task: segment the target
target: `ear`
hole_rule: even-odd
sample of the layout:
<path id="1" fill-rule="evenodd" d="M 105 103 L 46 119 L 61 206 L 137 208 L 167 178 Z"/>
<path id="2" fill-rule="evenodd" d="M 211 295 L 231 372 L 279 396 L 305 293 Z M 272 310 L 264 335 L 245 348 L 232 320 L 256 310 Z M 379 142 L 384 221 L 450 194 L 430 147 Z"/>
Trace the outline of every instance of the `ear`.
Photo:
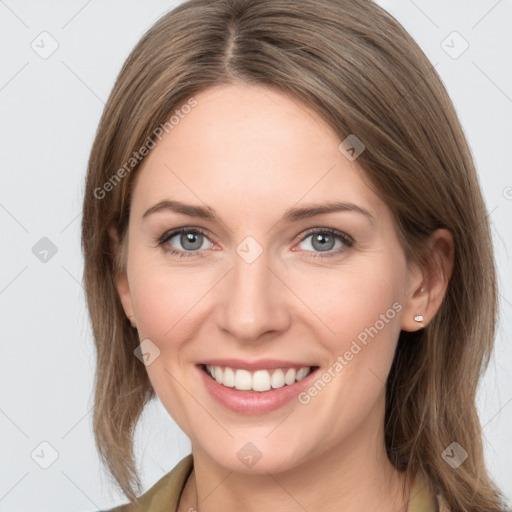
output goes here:
<path id="1" fill-rule="evenodd" d="M 428 241 L 428 246 L 422 264 L 411 267 L 408 274 L 408 289 L 402 319 L 402 331 L 415 331 L 426 326 L 436 314 L 440 307 L 444 298 L 453 269 L 454 257 L 454 248 L 453 237 L 447 229 L 441 228 L 433 232 Z M 422 316 L 424 320 L 414 318 L 418 316 Z"/>
<path id="2" fill-rule="evenodd" d="M 114 279 L 119 296 L 126 315 L 129 319 L 132 327 L 137 327 L 135 314 L 128 281 L 126 267 L 121 271 L 117 271 L 114 264 L 115 274 Z M 110 238 L 111 253 L 113 254 L 115 259 L 118 255 L 119 251 L 126 250 L 127 248 L 125 243 L 124 247 L 120 244 L 118 231 L 115 226 L 111 226 L 108 230 Z"/>

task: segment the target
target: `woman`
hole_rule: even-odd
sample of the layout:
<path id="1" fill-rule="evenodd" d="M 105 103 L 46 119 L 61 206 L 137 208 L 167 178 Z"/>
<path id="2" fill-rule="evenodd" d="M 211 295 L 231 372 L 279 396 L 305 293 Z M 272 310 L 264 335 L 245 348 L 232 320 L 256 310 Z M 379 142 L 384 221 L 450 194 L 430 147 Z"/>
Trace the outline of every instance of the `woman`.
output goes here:
<path id="1" fill-rule="evenodd" d="M 391 15 L 370 1 L 189 0 L 164 16 L 143 37 L 125 63 L 106 106 L 91 153 L 84 200 L 82 234 L 85 261 L 84 280 L 97 350 L 94 426 L 98 450 L 131 503 L 115 510 L 257 510 L 504 511 L 504 500 L 486 472 L 475 400 L 477 384 L 492 349 L 497 304 L 494 260 L 486 212 L 471 155 L 452 104 L 436 72 L 422 51 Z M 142 496 L 132 451 L 132 433 L 144 405 L 156 395 L 190 440 L 193 452 Z"/>

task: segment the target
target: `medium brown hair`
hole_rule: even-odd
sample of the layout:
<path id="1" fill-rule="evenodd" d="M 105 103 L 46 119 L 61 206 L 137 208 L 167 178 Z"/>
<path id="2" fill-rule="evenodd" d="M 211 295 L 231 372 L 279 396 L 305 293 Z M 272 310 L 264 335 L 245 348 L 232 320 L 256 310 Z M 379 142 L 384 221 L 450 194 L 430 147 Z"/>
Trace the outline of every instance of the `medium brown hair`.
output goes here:
<path id="1" fill-rule="evenodd" d="M 115 287 L 115 273 L 125 269 L 127 230 L 133 186 L 139 164 L 129 159 L 167 122 L 171 114 L 194 95 L 214 85 L 236 83 L 265 85 L 292 96 L 312 107 L 342 139 L 354 133 L 367 147 L 357 160 L 369 184 L 391 209 L 408 262 L 421 261 L 427 237 L 440 226 L 451 231 L 456 251 L 453 272 L 440 310 L 424 329 L 412 333 L 401 331 L 388 383 L 385 424 L 386 446 L 389 458 L 398 469 L 423 472 L 434 494 L 441 493 L 452 511 L 505 511 L 504 500 L 485 469 L 481 429 L 475 404 L 477 385 L 488 363 L 494 340 L 497 306 L 495 267 L 488 219 L 472 157 L 452 103 L 436 71 L 414 40 L 390 14 L 369 0 L 189 0 L 162 17 L 142 38 L 125 62 L 106 105 L 90 154 L 83 207 L 82 244 L 85 261 L 84 282 L 97 354 L 93 424 L 99 454 L 130 501 L 135 501 L 141 486 L 133 454 L 133 432 L 144 405 L 155 395 L 145 368 L 133 353 L 140 342 L 137 331 L 127 320 Z M 440 455 L 455 440 L 468 452 L 468 459 L 454 471 Z M 121 239 L 120 251 L 113 253 L 108 227 L 116 227 Z"/>

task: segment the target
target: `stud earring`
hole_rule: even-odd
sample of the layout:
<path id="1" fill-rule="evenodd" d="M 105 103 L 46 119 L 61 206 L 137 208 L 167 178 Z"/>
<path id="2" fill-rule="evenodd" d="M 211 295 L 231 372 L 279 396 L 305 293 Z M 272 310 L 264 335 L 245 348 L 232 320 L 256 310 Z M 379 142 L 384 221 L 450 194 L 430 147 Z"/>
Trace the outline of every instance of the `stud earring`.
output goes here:
<path id="1" fill-rule="evenodd" d="M 413 320 L 419 323 L 420 323 L 420 327 L 423 328 L 424 326 L 424 319 L 423 315 L 415 315 Z"/>

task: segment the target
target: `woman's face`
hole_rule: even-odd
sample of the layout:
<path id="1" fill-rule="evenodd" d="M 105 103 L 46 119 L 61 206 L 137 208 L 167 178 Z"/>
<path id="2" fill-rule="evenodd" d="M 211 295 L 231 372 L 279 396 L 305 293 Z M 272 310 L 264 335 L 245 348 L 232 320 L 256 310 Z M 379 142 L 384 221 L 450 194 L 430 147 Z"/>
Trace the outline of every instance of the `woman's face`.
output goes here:
<path id="1" fill-rule="evenodd" d="M 127 274 L 119 278 L 118 287 L 127 315 L 134 315 L 146 360 L 147 373 L 161 402 L 191 440 L 193 449 L 234 471 L 275 472 L 292 468 L 323 454 L 351 450 L 371 439 L 382 439 L 386 382 L 400 330 L 410 325 L 407 302 L 412 290 L 412 281 L 389 208 L 362 180 L 357 163 L 339 149 L 341 141 L 312 110 L 287 96 L 265 87 L 233 85 L 214 87 L 195 96 L 196 103 L 148 154 L 137 177 L 130 211 Z M 346 204 L 330 212 L 320 212 L 336 202 Z M 205 364 L 212 370 L 216 380 L 206 373 Z M 172 232 L 183 227 L 183 234 Z"/>

